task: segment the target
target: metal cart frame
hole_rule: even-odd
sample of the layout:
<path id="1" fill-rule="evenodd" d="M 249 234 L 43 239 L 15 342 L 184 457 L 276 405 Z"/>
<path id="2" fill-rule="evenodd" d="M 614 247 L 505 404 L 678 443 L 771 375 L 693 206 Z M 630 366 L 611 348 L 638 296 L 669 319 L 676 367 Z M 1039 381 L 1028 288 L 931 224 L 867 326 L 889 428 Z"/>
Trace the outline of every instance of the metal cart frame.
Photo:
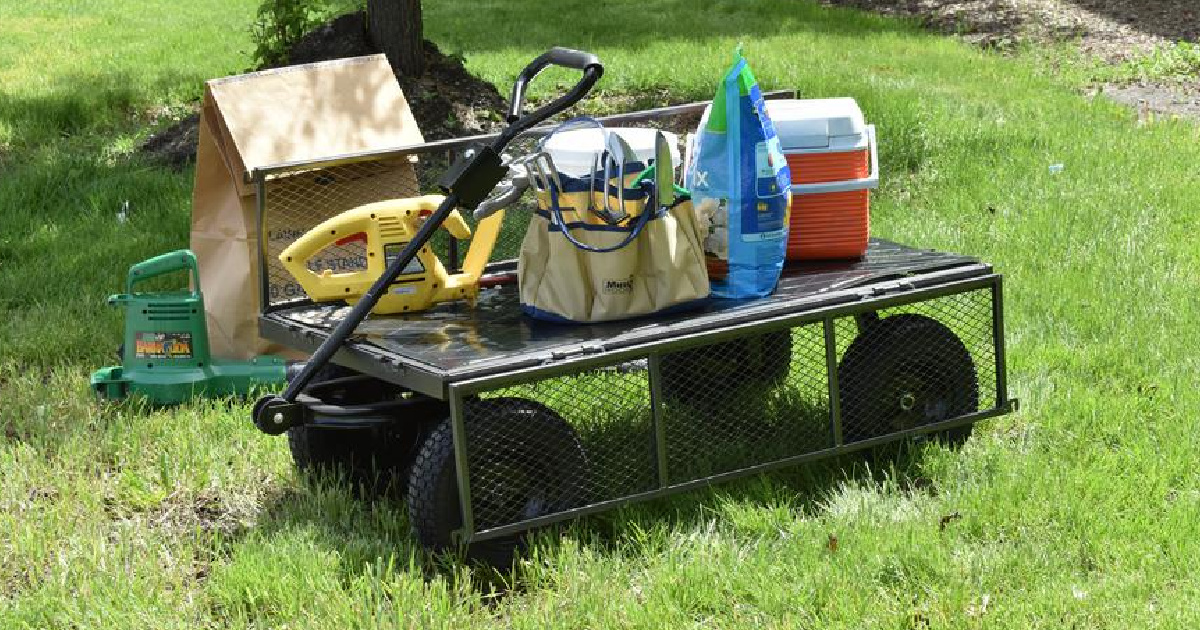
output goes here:
<path id="1" fill-rule="evenodd" d="M 447 404 L 452 425 L 462 542 L 476 542 L 515 534 L 536 527 L 739 477 L 930 434 L 943 434 L 1016 409 L 1007 389 L 1004 336 L 1003 278 L 979 260 L 874 240 L 865 260 L 790 268 L 776 298 L 692 314 L 590 327 L 576 336 L 560 327 L 535 340 L 539 332 L 506 349 L 474 348 L 460 338 L 488 316 L 462 306 L 442 306 L 429 314 L 373 318 L 331 358 L 335 363 Z M 633 443 L 632 455 L 590 455 L 587 489 L 570 507 L 515 520 L 489 511 L 478 500 L 496 484 L 475 466 L 487 446 L 472 435 L 472 400 L 543 391 L 547 406 L 569 420 L 586 446 L 585 426 L 614 408 L 635 427 L 603 441 Z M 970 380 L 979 391 L 969 406 L 941 411 L 937 421 L 916 426 L 877 430 L 847 438 L 845 379 L 854 341 L 894 314 L 927 334 L 934 319 L 959 338 L 973 365 Z M 381 152 L 340 156 L 318 162 L 278 164 L 251 174 L 257 195 L 262 311 L 258 325 L 263 338 L 310 353 L 320 345 L 345 307 L 314 304 L 304 299 L 282 300 L 271 289 L 280 279 L 274 275 L 268 234 L 277 208 L 270 181 L 293 174 L 331 171 L 414 157 L 443 156 L 493 138 L 488 135 L 408 146 Z M 722 362 L 745 340 L 771 336 L 791 344 L 775 384 L 751 394 L 775 411 L 786 408 L 779 390 L 792 391 L 810 417 L 801 431 L 785 417 L 768 417 L 773 433 L 760 435 L 746 417 L 767 418 L 768 412 L 725 409 L 729 401 L 704 398 L 712 391 L 687 392 L 670 374 L 712 350 Z M 606 125 L 655 122 L 676 116 L 698 116 L 705 102 L 601 118 Z M 454 350 L 441 353 L 394 331 L 455 321 L 457 338 L 437 342 Z M 704 455 L 705 438 L 713 449 L 723 449 L 744 437 L 749 440 L 741 455 L 693 470 L 687 462 L 689 454 Z M 710 438 L 680 437 L 688 420 L 737 428 L 713 429 Z M 458 266 L 458 246 L 450 239 L 442 250 L 452 269 Z M 488 266 L 493 273 L 512 272 L 516 261 L 503 259 Z M 527 331 L 538 324 L 510 321 L 506 329 Z M 594 398 L 587 406 L 573 401 L 573 396 Z M 692 374 L 711 390 L 716 381 Z M 958 348 L 935 333 L 936 343 Z M 607 475 L 620 479 L 619 484 L 602 481 Z M 494 311 L 513 312 L 511 303 Z"/>

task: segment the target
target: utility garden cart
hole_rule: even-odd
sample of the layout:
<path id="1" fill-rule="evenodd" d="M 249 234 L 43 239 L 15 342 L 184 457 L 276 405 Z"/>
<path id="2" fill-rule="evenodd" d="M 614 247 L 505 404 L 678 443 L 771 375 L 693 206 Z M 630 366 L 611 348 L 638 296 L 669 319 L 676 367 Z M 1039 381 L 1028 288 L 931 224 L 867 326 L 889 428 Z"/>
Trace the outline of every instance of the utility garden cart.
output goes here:
<path id="1" fill-rule="evenodd" d="M 415 315 L 367 315 L 374 301 L 456 204 L 472 209 L 506 173 L 501 156 L 507 145 L 546 133 L 538 124 L 581 98 L 603 71 L 594 56 L 555 48 L 524 69 L 514 88 L 508 127 L 499 134 L 402 147 L 390 151 L 263 168 L 253 172 L 260 220 L 261 336 L 314 356 L 293 369 L 286 393 L 260 399 L 253 420 L 267 434 L 285 433 L 300 468 L 340 467 L 364 482 L 390 475 L 405 492 L 412 524 L 420 543 L 435 550 L 466 544 L 470 555 L 495 564 L 507 564 L 521 533 L 535 527 L 754 473 L 918 437 L 964 441 L 975 422 L 1013 410 L 1006 387 L 1001 276 L 977 259 L 874 239 L 860 260 L 788 265 L 774 295 L 754 301 L 715 301 L 695 312 L 592 325 L 564 325 L 532 321 L 520 312 L 513 260 L 531 207 L 511 206 L 477 304 L 449 303 Z M 316 225 L 330 216 L 367 202 L 411 194 L 414 184 L 382 165 L 416 157 L 424 166 L 459 155 L 441 184 L 449 197 L 357 305 L 318 304 L 284 289 L 292 280 L 276 259 L 281 247 L 268 233 Z M 550 63 L 578 69 L 584 76 L 565 97 L 522 117 L 524 86 Z M 705 102 L 602 118 L 606 126 L 637 124 L 684 130 L 694 128 Z M 460 265 L 457 241 L 434 239 L 449 269 Z M 364 257 L 359 242 L 346 242 L 342 257 Z"/>

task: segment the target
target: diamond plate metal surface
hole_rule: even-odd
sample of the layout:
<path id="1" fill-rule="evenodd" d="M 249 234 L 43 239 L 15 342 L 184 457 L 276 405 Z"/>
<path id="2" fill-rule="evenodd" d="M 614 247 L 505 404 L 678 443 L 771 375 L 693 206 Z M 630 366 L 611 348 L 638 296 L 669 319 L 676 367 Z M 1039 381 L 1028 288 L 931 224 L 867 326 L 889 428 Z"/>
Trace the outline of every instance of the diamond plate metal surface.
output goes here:
<path id="1" fill-rule="evenodd" d="M 360 343 L 369 344 L 385 355 L 405 358 L 445 370 L 468 370 L 473 366 L 502 361 L 519 362 L 535 354 L 570 345 L 600 342 L 615 348 L 670 329 L 673 335 L 723 326 L 735 318 L 752 318 L 763 309 L 800 309 L 805 300 L 830 300 L 853 291 L 858 282 L 975 263 L 973 258 L 916 249 L 876 239 L 864 260 L 823 263 L 818 266 L 789 266 L 775 293 L 761 300 L 745 301 L 716 300 L 697 311 L 667 316 L 584 325 L 565 325 L 535 321 L 522 315 L 515 283 L 482 290 L 474 308 L 463 303 L 445 303 L 419 315 L 370 316 L 356 330 Z M 331 330 L 349 309 L 336 304 L 299 306 L 276 314 L 281 320 L 324 331 Z"/>

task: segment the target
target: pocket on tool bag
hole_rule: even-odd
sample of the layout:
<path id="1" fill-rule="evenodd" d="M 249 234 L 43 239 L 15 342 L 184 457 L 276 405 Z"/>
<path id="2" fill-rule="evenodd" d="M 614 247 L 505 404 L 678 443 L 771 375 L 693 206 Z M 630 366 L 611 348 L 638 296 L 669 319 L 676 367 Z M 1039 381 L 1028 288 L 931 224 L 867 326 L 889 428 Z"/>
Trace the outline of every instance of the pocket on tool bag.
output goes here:
<path id="1" fill-rule="evenodd" d="M 592 298 L 587 320 L 598 321 L 622 318 L 632 315 L 648 313 L 654 310 L 648 285 L 649 278 L 644 276 L 639 248 L 627 247 L 616 251 L 600 253 L 575 250 L 585 268 L 591 284 Z M 628 235 L 627 231 L 588 230 L 576 232 L 578 239 L 581 235 L 589 244 L 599 248 L 606 248 L 617 244 Z"/>

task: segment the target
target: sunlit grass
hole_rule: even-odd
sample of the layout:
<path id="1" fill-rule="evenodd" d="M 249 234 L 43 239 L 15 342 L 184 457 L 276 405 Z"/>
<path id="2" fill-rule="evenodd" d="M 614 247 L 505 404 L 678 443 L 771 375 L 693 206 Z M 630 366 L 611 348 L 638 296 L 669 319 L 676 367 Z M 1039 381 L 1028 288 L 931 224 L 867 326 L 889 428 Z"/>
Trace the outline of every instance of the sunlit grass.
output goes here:
<path id="1" fill-rule="evenodd" d="M 246 69 L 254 2 L 5 2 L 0 14 L 0 364 L 0 628 L 389 627 L 996 627 L 1194 627 L 1200 607 L 1196 510 L 1200 509 L 1197 309 L 1199 249 L 1195 244 L 1200 129 L 1188 122 L 1137 123 L 1136 112 L 1077 95 L 1081 74 L 1051 75 L 1041 57 L 1002 58 L 920 32 L 908 24 L 802 2 L 619 2 L 595 3 L 425 2 L 426 35 L 503 90 L 529 60 L 553 44 L 592 50 L 606 62 L 606 75 L 586 110 L 708 98 L 739 41 L 765 89 L 796 88 L 806 97 L 854 95 L 880 131 L 884 186 L 873 196 L 873 231 L 881 237 L 980 256 L 1005 274 L 1010 389 L 1022 402 L 1022 412 L 982 424 L 961 452 L 926 446 L 887 469 L 866 471 L 861 461 L 809 466 L 600 515 L 542 534 L 501 598 L 478 572 L 416 550 L 399 503 L 361 501 L 335 480 L 308 482 L 293 474 L 284 443 L 253 430 L 243 403 L 210 402 L 164 411 L 94 404 L 86 388 L 87 372 L 109 362 L 120 337 L 120 314 L 103 306 L 131 263 L 186 244 L 192 177 L 149 166 L 129 154 L 152 120 L 181 114 L 199 96 L 202 80 Z M 546 99 L 574 79 L 566 70 L 537 78 L 533 95 Z M 127 224 L 115 218 L 126 199 L 132 208 Z"/>

